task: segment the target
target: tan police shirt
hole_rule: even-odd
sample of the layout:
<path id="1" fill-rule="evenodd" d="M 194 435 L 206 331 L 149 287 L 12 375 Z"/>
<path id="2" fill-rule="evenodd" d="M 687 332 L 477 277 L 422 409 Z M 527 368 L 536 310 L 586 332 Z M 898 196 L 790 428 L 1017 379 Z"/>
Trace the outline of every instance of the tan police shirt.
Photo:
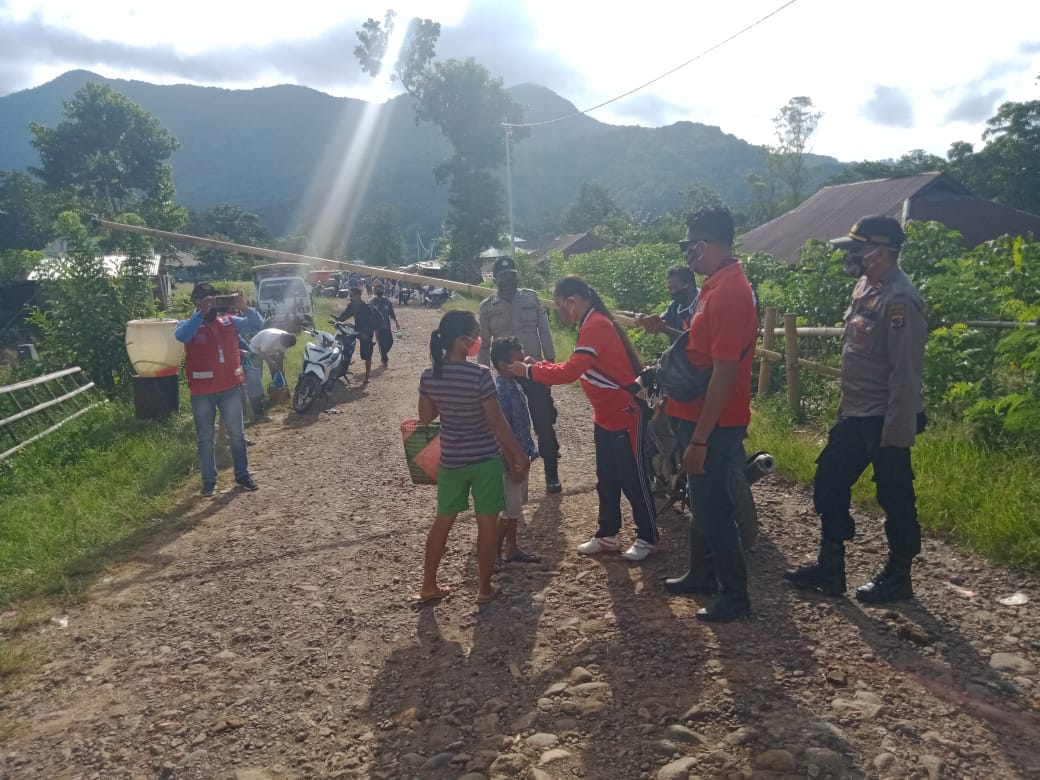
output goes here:
<path id="1" fill-rule="evenodd" d="M 851 303 L 845 313 L 845 329 L 842 359 L 841 396 L 838 417 L 884 416 L 881 446 L 909 447 L 914 443 L 918 413 L 923 411 L 922 374 L 925 344 L 928 334 L 923 302 L 917 290 L 899 267 L 893 267 L 876 283 L 871 284 L 865 276 L 859 280 L 853 292 Z"/>
<path id="2" fill-rule="evenodd" d="M 527 355 L 537 360 L 555 361 L 555 352 L 547 312 L 543 307 L 535 291 L 528 289 L 518 289 L 512 300 L 502 298 L 496 293 L 483 300 L 479 308 L 479 319 L 482 341 L 478 359 L 481 364 L 490 365 L 490 349 L 495 338 L 515 336 L 519 339 Z"/>

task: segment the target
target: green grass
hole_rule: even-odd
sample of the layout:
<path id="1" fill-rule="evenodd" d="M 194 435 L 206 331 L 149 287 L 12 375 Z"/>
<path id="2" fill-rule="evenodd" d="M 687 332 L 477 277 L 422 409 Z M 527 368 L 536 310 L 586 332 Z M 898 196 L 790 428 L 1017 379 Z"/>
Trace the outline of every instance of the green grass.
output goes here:
<path id="1" fill-rule="evenodd" d="M 97 408 L 11 458 L 0 473 L 0 609 L 18 600 L 42 594 L 58 594 L 72 599 L 82 586 L 83 577 L 145 533 L 174 506 L 173 490 L 193 469 L 195 458 L 195 438 L 190 412 L 181 412 L 161 424 L 136 421 L 131 403 L 109 403 Z"/>
<path id="2" fill-rule="evenodd" d="M 1040 457 L 1027 450 L 997 451 L 976 444 L 963 427 L 950 424 L 932 425 L 917 441 L 912 451 L 921 526 L 930 534 L 947 536 L 968 549 L 975 550 L 996 561 L 1040 571 L 1040 487 Z M 750 431 L 750 448 L 768 450 L 776 457 L 780 474 L 811 484 L 816 458 L 826 441 L 826 432 L 795 425 L 778 398 L 755 404 Z M 869 469 L 853 489 L 853 499 L 860 505 L 877 507 Z"/>

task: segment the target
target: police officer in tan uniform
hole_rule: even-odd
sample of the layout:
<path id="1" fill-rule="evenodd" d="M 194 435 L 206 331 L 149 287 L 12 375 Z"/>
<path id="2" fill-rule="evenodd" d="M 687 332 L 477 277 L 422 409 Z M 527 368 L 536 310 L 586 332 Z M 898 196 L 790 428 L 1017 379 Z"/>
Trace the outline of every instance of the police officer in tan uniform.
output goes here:
<path id="1" fill-rule="evenodd" d="M 912 598 L 911 561 L 921 550 L 910 450 L 917 434 L 924 430 L 922 367 L 928 331 L 922 298 L 897 263 L 905 235 L 898 221 L 888 216 L 868 216 L 860 219 L 846 236 L 830 241 L 835 247 L 846 251 L 845 265 L 850 274 L 858 278 L 845 319 L 840 402 L 837 422 L 829 433 L 828 442 L 818 458 L 814 484 L 814 506 L 821 519 L 821 545 L 816 563 L 785 571 L 785 578 L 797 586 L 840 597 L 846 590 L 844 542 L 853 538 L 855 529 L 850 511 L 851 488 L 868 465 L 872 465 L 878 503 L 886 513 L 885 528 L 889 550 L 887 563 L 873 579 L 856 590 L 856 598 L 863 603 L 877 604 Z"/>
<path id="2" fill-rule="evenodd" d="M 539 361 L 555 362 L 555 350 L 546 309 L 542 305 L 535 290 L 518 288 L 518 273 L 515 261 L 512 257 L 498 257 L 491 269 L 496 286 L 496 293 L 483 300 L 479 308 L 479 318 L 482 340 L 482 346 L 478 354 L 478 361 L 484 365 L 490 365 L 490 350 L 495 338 L 514 336 L 519 339 L 527 356 Z M 559 493 L 562 489 L 558 474 L 559 446 L 554 426 L 558 416 L 549 387 L 521 377 L 520 382 L 526 396 L 544 468 L 547 493 Z"/>

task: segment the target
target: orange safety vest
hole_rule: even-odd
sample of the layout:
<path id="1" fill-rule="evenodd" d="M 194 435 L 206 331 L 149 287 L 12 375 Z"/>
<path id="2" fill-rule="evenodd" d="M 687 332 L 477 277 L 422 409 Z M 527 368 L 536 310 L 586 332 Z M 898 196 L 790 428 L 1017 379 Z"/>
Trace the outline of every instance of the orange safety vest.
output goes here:
<path id="1" fill-rule="evenodd" d="M 191 395 L 202 395 L 216 393 L 236 387 L 244 381 L 244 373 L 241 365 L 237 329 L 229 316 L 220 315 L 211 322 L 203 322 L 191 340 L 185 344 L 185 365 L 188 384 Z"/>

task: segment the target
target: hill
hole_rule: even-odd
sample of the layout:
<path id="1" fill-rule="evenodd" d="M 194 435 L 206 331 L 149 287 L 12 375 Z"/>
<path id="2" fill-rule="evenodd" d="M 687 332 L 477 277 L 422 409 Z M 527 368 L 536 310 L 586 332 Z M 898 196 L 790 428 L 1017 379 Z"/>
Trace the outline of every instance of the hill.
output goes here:
<path id="1" fill-rule="evenodd" d="M 0 98 L 0 170 L 20 170 L 39 163 L 28 129 L 30 121 L 52 126 L 60 120 L 62 104 L 90 80 L 107 83 L 154 114 L 182 144 L 171 160 L 179 202 L 200 209 L 227 202 L 257 213 L 275 233 L 284 234 L 312 220 L 345 159 L 357 162 L 345 175 L 349 190 L 339 210 L 383 203 L 397 204 L 408 236 L 419 230 L 428 236 L 439 233 L 447 204 L 446 193 L 434 183 L 432 168 L 450 152 L 435 127 L 415 124 L 410 98 L 402 96 L 387 102 L 366 139 L 359 130 L 367 104 L 355 99 L 333 97 L 309 88 L 289 85 L 241 90 L 108 79 L 81 70 L 71 71 L 46 84 Z M 760 149 L 713 126 L 684 122 L 658 128 L 610 125 L 582 115 L 535 129 L 514 148 L 514 200 L 518 229 L 535 224 L 543 216 L 569 204 L 584 179 L 600 180 L 623 207 L 654 215 L 682 205 L 685 190 L 696 181 L 713 187 L 730 203 L 738 206 L 751 200 L 746 174 L 765 169 Z M 573 105 L 545 87 L 526 84 L 509 89 L 515 100 L 524 106 L 527 121 L 537 122 L 577 112 Z M 820 182 L 838 170 L 840 163 L 832 158 L 815 157 Z M 352 144 L 362 144 L 352 155 Z"/>

